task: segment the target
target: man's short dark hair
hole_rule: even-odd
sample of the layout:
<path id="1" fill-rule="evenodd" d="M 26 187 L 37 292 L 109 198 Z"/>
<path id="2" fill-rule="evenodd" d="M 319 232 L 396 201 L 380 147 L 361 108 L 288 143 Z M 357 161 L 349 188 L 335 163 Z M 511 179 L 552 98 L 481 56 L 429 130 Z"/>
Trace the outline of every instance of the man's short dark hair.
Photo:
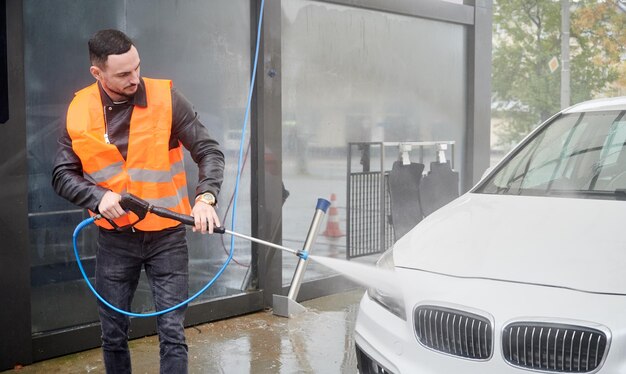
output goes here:
<path id="1" fill-rule="evenodd" d="M 92 65 L 104 68 L 109 55 L 116 55 L 123 54 L 129 51 L 134 44 L 130 38 L 121 31 L 113 29 L 107 29 L 96 32 L 88 42 L 90 60 Z"/>

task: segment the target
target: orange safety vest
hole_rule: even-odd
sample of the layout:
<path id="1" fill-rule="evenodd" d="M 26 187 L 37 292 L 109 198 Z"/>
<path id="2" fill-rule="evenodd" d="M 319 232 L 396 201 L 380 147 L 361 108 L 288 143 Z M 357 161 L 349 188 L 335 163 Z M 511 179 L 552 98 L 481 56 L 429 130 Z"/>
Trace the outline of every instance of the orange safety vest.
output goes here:
<path id="1" fill-rule="evenodd" d="M 105 129 L 104 110 L 97 82 L 76 93 L 67 113 L 67 129 L 72 141 L 72 147 L 82 163 L 84 177 L 101 186 L 120 194 L 126 192 L 134 194 L 155 206 L 167 208 L 178 213 L 190 215 L 191 210 L 187 189 L 187 183 L 183 160 L 182 143 L 170 150 L 169 145 L 172 123 L 171 81 L 144 78 L 148 107 L 135 106 L 132 113 L 129 132 L 127 159 L 123 158 L 116 146 L 105 141 Z M 143 231 L 156 231 L 179 225 L 177 221 L 160 217 L 150 213 L 134 227 Z M 134 222 L 137 218 L 132 212 L 114 221 L 119 226 L 124 226 Z M 109 229 L 114 228 L 105 220 L 95 220 L 97 225 Z"/>

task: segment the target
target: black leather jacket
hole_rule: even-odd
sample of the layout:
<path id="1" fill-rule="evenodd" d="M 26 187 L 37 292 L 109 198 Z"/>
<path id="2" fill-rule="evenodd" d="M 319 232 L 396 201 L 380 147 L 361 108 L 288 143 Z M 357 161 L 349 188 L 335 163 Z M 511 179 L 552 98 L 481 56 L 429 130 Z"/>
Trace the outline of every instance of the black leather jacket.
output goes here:
<path id="1" fill-rule="evenodd" d="M 196 195 L 206 192 L 211 192 L 217 197 L 219 193 L 223 179 L 224 161 L 224 155 L 217 142 L 211 138 L 207 130 L 200 121 L 190 102 L 178 90 L 172 89 L 172 129 L 170 139 L 170 149 L 175 148 L 179 140 L 190 153 L 199 170 L 198 183 L 196 190 Z M 78 206 L 97 212 L 98 205 L 103 196 L 108 190 L 91 182 L 84 178 L 81 161 L 72 149 L 72 143 L 66 128 L 58 141 L 58 150 L 55 158 L 52 176 L 52 186 L 58 194 Z M 146 107 L 147 103 L 144 83 L 142 79 L 140 86 L 132 99 L 124 103 L 114 103 L 107 95 L 99 84 L 103 107 L 105 111 L 109 141 L 117 147 L 122 155 L 126 160 L 128 145 L 128 137 L 131 114 L 135 105 Z"/>

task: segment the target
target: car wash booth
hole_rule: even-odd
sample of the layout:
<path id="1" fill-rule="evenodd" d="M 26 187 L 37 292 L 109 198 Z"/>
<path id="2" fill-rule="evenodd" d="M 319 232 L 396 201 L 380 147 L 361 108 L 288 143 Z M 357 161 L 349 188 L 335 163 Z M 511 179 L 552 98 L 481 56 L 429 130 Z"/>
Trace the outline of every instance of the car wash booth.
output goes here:
<path id="1" fill-rule="evenodd" d="M 100 332 L 96 301 L 83 280 L 73 255 L 72 232 L 88 213 L 57 196 L 51 186 L 51 172 L 60 133 L 64 127 L 67 107 L 76 91 L 94 82 L 89 72 L 88 40 L 98 29 L 119 28 L 133 39 L 141 57 L 141 76 L 168 79 L 193 103 L 201 122 L 220 143 L 226 158 L 225 180 L 218 201 L 218 213 L 225 226 L 230 229 L 240 144 L 243 136 L 243 166 L 236 212 L 236 231 L 291 248 L 302 248 L 319 197 L 331 201 L 331 206 L 310 253 L 372 263 L 389 243 L 383 238 L 390 232 L 385 178 L 393 163 L 399 160 L 427 165 L 442 158 L 458 173 L 458 192 L 468 191 L 489 165 L 492 0 L 326 0 L 265 0 L 261 30 L 259 60 L 248 131 L 242 131 L 253 62 L 261 0 L 174 1 L 164 0 L 1 0 L 0 5 L 0 295 L 0 370 L 100 346 Z M 244 240 L 235 240 L 233 259 L 217 282 L 189 306 L 185 323 L 189 326 L 272 308 L 273 295 L 287 295 L 298 257 Z M 229 257 L 230 236 L 201 236 L 188 230 L 190 294 L 206 284 Z M 356 285 L 318 264 L 309 263 L 297 299 L 306 300 L 343 291 Z M 85 271 L 93 278 L 96 226 L 84 229 L 78 241 Z M 153 311 L 151 293 L 143 273 L 131 308 L 138 313 Z M 130 338 L 155 334 L 154 318 L 133 318 Z M 186 164 L 190 193 L 194 197 L 197 169 L 187 154 Z M 348 183 L 356 173 L 369 173 L 375 177 L 360 190 Z M 366 253 L 351 252 L 352 247 L 369 240 Z"/>

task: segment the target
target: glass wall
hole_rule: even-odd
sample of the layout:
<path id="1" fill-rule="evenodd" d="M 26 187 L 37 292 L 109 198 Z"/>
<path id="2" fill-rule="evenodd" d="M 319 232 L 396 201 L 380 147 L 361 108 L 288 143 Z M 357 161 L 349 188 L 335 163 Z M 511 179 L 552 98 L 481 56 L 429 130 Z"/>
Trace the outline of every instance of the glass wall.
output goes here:
<path id="1" fill-rule="evenodd" d="M 175 85 L 194 105 L 202 122 L 223 146 L 227 158 L 225 181 L 219 199 L 218 213 L 230 228 L 230 200 L 233 194 L 240 129 L 243 121 L 250 73 L 250 2 L 245 0 L 189 1 L 183 2 L 138 0 L 132 1 L 59 0 L 52 2 L 24 0 L 25 56 L 29 190 L 29 215 L 32 291 L 32 332 L 37 333 L 97 322 L 96 302 L 81 279 L 73 257 L 71 239 L 74 228 L 85 216 L 85 212 L 59 198 L 51 188 L 50 180 L 57 139 L 65 123 L 65 112 L 74 92 L 94 82 L 89 73 L 87 41 L 95 31 L 105 28 L 118 28 L 134 39 L 142 60 L 142 76 L 173 79 Z M 194 293 L 208 282 L 225 261 L 230 246 L 228 238 L 218 236 L 202 237 L 189 231 L 190 257 L 190 292 Z M 250 245 L 246 242 L 236 242 L 234 260 L 215 285 L 201 297 L 207 299 L 240 293 L 250 261 Z M 237 222 L 237 231 L 250 232 L 250 168 L 246 166 L 239 191 Z M 79 242 L 82 258 L 88 274 L 93 275 L 96 230 L 92 227 L 83 231 Z M 146 279 L 143 275 L 133 304 L 133 312 L 152 311 L 152 301 Z M 188 155 L 186 165 L 192 197 L 197 179 L 197 169 Z"/>
<path id="2" fill-rule="evenodd" d="M 282 1 L 282 21 L 283 175 L 285 187 L 290 193 L 283 210 L 283 240 L 286 246 L 300 248 L 304 242 L 318 196 L 334 200 L 341 234 L 345 234 L 346 210 L 347 147 L 349 142 L 456 141 L 454 164 L 459 168 L 464 148 L 466 121 L 466 29 L 460 25 L 305 0 Z M 345 259 L 346 237 L 324 235 L 324 225 L 312 252 Z M 310 262 L 305 279 L 321 278 L 330 273 L 322 267 Z M 295 260 L 288 254 L 284 259 L 284 283 L 291 281 Z M 390 149 L 385 160 L 386 171 L 397 158 L 397 149 Z M 436 153 L 426 151 L 424 164 L 434 159 Z M 415 152 L 410 155 L 417 162 Z M 359 164 L 357 153 L 355 164 Z"/>

